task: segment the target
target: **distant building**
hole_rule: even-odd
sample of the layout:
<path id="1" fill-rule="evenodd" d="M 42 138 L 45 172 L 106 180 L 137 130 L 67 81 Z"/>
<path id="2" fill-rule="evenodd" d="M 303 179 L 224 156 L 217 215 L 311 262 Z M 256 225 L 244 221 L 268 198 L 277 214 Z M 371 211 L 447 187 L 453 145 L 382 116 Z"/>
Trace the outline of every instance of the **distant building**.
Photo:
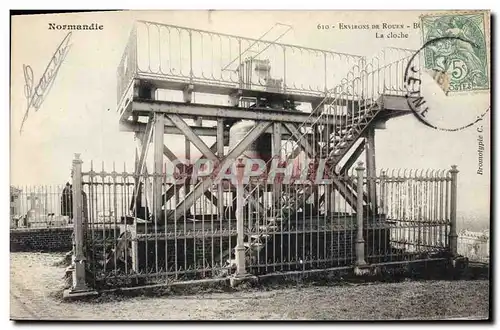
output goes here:
<path id="1" fill-rule="evenodd" d="M 14 228 L 18 226 L 18 220 L 22 217 L 21 214 L 21 196 L 22 190 L 12 186 L 10 186 L 10 226 Z"/>
<path id="2" fill-rule="evenodd" d="M 21 202 L 20 195 L 21 197 L 22 190 L 12 186 L 10 188 L 10 212 L 11 218 L 15 216 L 20 215 L 21 211 Z"/>
<path id="3" fill-rule="evenodd" d="M 489 261 L 489 246 L 490 240 L 489 229 L 481 232 L 477 232 L 466 230 L 462 230 L 458 235 L 458 241 L 457 243 L 458 253 L 469 258 L 469 260 L 474 261 L 486 262 Z"/>

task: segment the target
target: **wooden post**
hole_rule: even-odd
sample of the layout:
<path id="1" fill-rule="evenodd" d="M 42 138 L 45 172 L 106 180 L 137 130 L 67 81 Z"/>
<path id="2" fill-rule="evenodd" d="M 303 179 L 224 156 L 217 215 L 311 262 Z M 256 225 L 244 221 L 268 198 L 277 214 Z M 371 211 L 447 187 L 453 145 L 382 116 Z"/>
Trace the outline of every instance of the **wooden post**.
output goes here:
<path id="1" fill-rule="evenodd" d="M 217 156 L 220 162 L 224 156 L 224 120 L 221 118 L 217 118 L 217 137 L 216 135 L 217 142 Z M 222 220 L 224 217 L 224 199 L 223 184 L 221 179 L 217 186 L 217 190 L 218 212 L 219 220 Z"/>
<path id="2" fill-rule="evenodd" d="M 376 175 L 375 152 L 375 129 L 372 127 L 368 127 L 367 131 L 365 147 L 366 153 L 367 177 L 367 183 L 368 201 L 370 208 L 375 213 L 377 209 L 376 200 Z M 357 195 L 362 198 L 363 195 Z"/>
<path id="3" fill-rule="evenodd" d="M 363 193 L 364 168 L 362 162 L 359 162 L 356 169 L 357 173 L 357 206 L 356 210 L 357 218 L 357 228 L 356 251 L 356 266 L 361 266 L 366 265 L 365 256 L 365 242 L 363 236 L 363 197 L 362 199 Z"/>
<path id="4" fill-rule="evenodd" d="M 164 131 L 164 115 L 156 112 L 154 120 L 154 171 L 153 190 L 153 205 L 154 217 L 157 224 L 161 216 L 162 206 L 163 161 Z"/>
<path id="5" fill-rule="evenodd" d="M 281 160 L 281 123 L 275 122 L 273 124 L 272 147 L 272 155 L 274 160 L 279 163 Z M 274 189 L 273 194 L 273 204 L 277 210 L 280 208 L 279 202 L 281 199 L 281 180 L 275 180 L 275 184 L 273 186 Z"/>
<path id="6" fill-rule="evenodd" d="M 189 163 L 188 166 L 192 165 L 191 164 L 191 145 L 189 140 L 185 135 L 185 158 L 188 162 Z M 185 196 L 189 194 L 190 190 L 191 184 L 197 184 L 191 182 L 191 175 L 188 175 L 186 178 L 185 189 Z M 189 214 L 189 210 L 187 210 L 188 212 Z M 187 175 L 187 173 L 184 174 Z"/>
<path id="7" fill-rule="evenodd" d="M 456 165 L 453 165 L 450 171 L 451 177 L 451 189 L 450 194 L 451 192 L 450 201 L 450 230 L 449 237 L 450 251 L 453 257 L 458 256 L 457 249 L 457 237 L 458 239 L 456 224 L 457 226 L 457 220 L 456 216 L 457 208 L 457 178 L 458 170 Z"/>

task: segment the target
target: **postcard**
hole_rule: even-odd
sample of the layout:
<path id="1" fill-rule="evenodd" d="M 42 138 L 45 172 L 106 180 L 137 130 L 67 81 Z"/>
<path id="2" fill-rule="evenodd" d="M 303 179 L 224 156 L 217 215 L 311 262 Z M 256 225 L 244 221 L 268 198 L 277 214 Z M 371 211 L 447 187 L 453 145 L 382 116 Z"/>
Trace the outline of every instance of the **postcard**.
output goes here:
<path id="1" fill-rule="evenodd" d="M 10 199 L 11 319 L 16 320 L 341 320 L 415 320 L 489 319 L 489 276 L 491 161 L 491 13 L 485 10 L 411 11 L 310 11 L 152 10 L 54 13 L 11 13 L 10 112 L 11 166 Z"/>

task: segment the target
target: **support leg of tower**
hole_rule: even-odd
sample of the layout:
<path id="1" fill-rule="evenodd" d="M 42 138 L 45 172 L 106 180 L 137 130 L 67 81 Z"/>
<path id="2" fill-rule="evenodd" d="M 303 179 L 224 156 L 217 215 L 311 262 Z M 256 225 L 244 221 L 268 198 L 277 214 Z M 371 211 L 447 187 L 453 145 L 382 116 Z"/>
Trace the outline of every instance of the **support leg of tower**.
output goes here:
<path id="1" fill-rule="evenodd" d="M 366 134 L 366 143 L 365 143 L 367 171 L 368 183 L 367 185 L 368 189 L 368 199 L 370 207 L 373 212 L 376 212 L 376 183 L 375 179 L 376 177 L 375 154 L 375 128 L 369 127 Z"/>
<path id="2" fill-rule="evenodd" d="M 162 204 L 162 192 L 163 174 L 164 138 L 164 115 L 157 113 L 154 119 L 154 165 L 153 194 L 154 198 L 153 203 L 154 216 L 158 224 L 160 216 L 161 218 Z"/>
<path id="3" fill-rule="evenodd" d="M 275 122 L 273 124 L 272 147 L 272 155 L 275 161 L 280 161 L 281 155 L 281 123 Z M 273 202 L 276 208 L 279 208 L 280 206 L 278 202 L 281 197 L 281 184 L 277 182 L 274 186 L 273 197 Z"/>
<path id="4" fill-rule="evenodd" d="M 217 155 L 219 159 L 223 159 L 224 155 L 224 121 L 222 118 L 218 118 L 217 123 L 217 133 L 216 137 L 217 149 Z M 223 186 L 222 182 L 218 182 L 217 187 L 218 212 L 219 219 L 222 220 L 224 216 L 224 197 Z"/>

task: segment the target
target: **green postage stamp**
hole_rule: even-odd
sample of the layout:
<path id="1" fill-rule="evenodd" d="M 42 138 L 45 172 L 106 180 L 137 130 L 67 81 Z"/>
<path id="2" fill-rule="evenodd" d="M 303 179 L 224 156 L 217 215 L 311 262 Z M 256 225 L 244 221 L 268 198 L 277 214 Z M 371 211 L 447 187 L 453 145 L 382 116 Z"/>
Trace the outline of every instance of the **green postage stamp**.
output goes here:
<path id="1" fill-rule="evenodd" d="M 421 15 L 421 26 L 424 44 L 429 43 L 424 49 L 424 65 L 426 69 L 447 73 L 449 80 L 449 92 L 456 92 L 490 90 L 490 80 L 487 39 L 489 35 L 489 12 L 481 12 L 456 12 L 451 14 Z M 436 42 L 431 41 L 438 38 Z"/>

